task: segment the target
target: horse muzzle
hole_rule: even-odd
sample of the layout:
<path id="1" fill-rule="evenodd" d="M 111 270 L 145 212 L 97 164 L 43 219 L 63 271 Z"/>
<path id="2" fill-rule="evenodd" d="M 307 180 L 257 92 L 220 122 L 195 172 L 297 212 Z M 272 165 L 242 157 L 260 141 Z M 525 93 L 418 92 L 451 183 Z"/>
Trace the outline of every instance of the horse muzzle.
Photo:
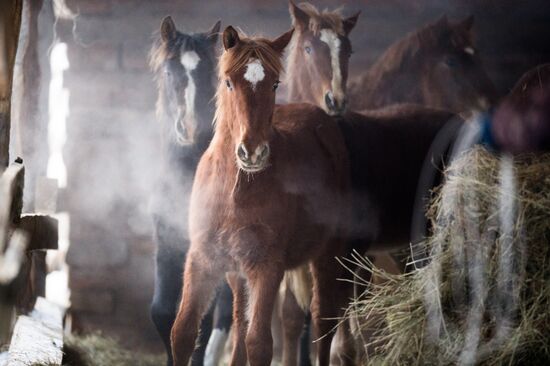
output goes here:
<path id="1" fill-rule="evenodd" d="M 237 164 L 240 169 L 248 173 L 254 173 L 259 172 L 265 169 L 268 165 L 269 158 L 270 154 L 270 149 L 268 143 L 262 143 L 257 146 L 251 154 L 247 148 L 244 143 L 240 143 L 237 147 L 236 152 Z"/>
<path id="2" fill-rule="evenodd" d="M 333 91 L 328 91 L 325 95 L 324 102 L 325 100 L 326 111 L 329 115 L 334 116 L 339 116 L 344 114 L 347 105 L 347 101 L 345 97 L 340 100 L 337 99 L 332 92 Z"/>

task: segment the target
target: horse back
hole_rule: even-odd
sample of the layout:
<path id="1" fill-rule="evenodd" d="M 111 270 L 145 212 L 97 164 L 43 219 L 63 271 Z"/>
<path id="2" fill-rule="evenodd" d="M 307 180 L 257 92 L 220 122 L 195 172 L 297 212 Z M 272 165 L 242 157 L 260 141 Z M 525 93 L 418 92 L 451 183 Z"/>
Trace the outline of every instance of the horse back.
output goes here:
<path id="1" fill-rule="evenodd" d="M 345 142 L 338 124 L 335 119 L 327 115 L 322 109 L 311 104 L 303 103 L 298 104 L 290 104 L 277 106 L 274 116 L 274 126 L 276 131 L 284 142 L 281 148 L 292 153 L 295 151 L 302 150 L 298 153 L 310 160 L 312 150 L 321 151 L 325 161 L 335 176 L 341 177 L 344 182 L 349 175 L 349 161 Z"/>
<path id="2" fill-rule="evenodd" d="M 353 230 L 353 235 L 368 242 L 393 243 L 409 242 L 411 223 L 418 183 L 426 159 L 432 159 L 435 164 L 440 157 L 428 157 L 431 146 L 438 133 L 453 117 L 453 113 L 412 105 L 400 105 L 394 107 L 360 113 L 349 112 L 339 122 L 350 156 L 352 188 L 353 192 L 355 224 Z"/>

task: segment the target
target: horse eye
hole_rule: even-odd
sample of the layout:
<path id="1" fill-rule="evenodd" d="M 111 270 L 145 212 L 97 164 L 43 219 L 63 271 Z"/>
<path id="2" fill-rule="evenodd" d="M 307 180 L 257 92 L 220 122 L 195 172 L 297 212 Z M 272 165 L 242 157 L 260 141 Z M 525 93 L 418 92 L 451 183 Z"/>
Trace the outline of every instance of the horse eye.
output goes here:
<path id="1" fill-rule="evenodd" d="M 278 87 L 280 83 L 279 79 L 278 81 L 275 82 L 273 86 L 273 91 L 275 91 Z"/>
<path id="2" fill-rule="evenodd" d="M 311 52 L 311 47 L 307 46 L 305 48 L 306 53 L 310 54 Z"/>
<path id="3" fill-rule="evenodd" d="M 233 90 L 232 84 L 231 84 L 230 80 L 226 79 L 226 85 L 227 87 L 230 91 Z"/>

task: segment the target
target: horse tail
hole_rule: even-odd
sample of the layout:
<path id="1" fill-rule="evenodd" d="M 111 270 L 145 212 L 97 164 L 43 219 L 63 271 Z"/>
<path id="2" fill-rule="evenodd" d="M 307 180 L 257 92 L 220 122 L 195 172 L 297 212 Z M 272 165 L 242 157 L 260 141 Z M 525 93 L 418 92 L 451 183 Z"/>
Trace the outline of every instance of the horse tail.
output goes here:
<path id="1" fill-rule="evenodd" d="M 441 127 L 431 144 L 423 164 L 420 177 L 418 182 L 411 226 L 411 253 L 413 266 L 417 267 L 422 267 L 425 263 L 427 259 L 427 253 L 419 252 L 415 250 L 417 244 L 424 240 L 427 236 L 429 229 L 429 224 L 425 214 L 425 209 L 431 200 L 433 188 L 442 183 L 443 177 L 443 172 L 452 157 L 455 143 L 464 125 L 464 121 L 459 116 L 454 116 Z"/>
<path id="2" fill-rule="evenodd" d="M 294 269 L 285 271 L 284 278 L 281 287 L 280 292 L 283 296 L 287 288 L 294 294 L 298 304 L 303 311 L 307 313 L 310 307 L 312 296 L 312 279 L 308 264 L 305 264 Z"/>

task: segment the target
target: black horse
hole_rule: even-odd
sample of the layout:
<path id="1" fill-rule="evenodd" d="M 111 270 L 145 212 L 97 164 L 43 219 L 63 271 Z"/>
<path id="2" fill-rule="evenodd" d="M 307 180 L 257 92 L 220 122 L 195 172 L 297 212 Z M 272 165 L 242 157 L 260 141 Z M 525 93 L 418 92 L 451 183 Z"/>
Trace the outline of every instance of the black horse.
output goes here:
<path id="1" fill-rule="evenodd" d="M 172 365 L 170 335 L 181 293 L 184 263 L 189 244 L 187 228 L 188 214 L 188 202 L 198 161 L 209 144 L 213 134 L 212 122 L 214 113 L 213 99 L 215 92 L 215 47 L 220 26 L 219 21 L 206 33 L 184 34 L 177 30 L 171 17 L 166 17 L 161 24 L 160 35 L 153 45 L 150 55 L 150 66 L 155 75 L 159 91 L 157 103 L 157 118 L 160 123 L 162 141 L 161 146 L 160 172 L 150 205 L 154 228 L 154 240 L 157 246 L 155 290 L 151 308 L 152 319 L 165 345 L 168 355 L 168 366 Z M 225 285 L 217 294 L 224 301 L 215 301 L 202 322 L 200 344 L 192 358 L 193 365 L 203 365 L 207 343 L 212 332 L 213 315 L 216 311 L 215 341 L 219 346 L 210 347 L 213 353 L 226 338 L 219 336 L 228 334 L 231 322 L 231 290 Z M 219 307 L 214 311 L 215 303 Z"/>

